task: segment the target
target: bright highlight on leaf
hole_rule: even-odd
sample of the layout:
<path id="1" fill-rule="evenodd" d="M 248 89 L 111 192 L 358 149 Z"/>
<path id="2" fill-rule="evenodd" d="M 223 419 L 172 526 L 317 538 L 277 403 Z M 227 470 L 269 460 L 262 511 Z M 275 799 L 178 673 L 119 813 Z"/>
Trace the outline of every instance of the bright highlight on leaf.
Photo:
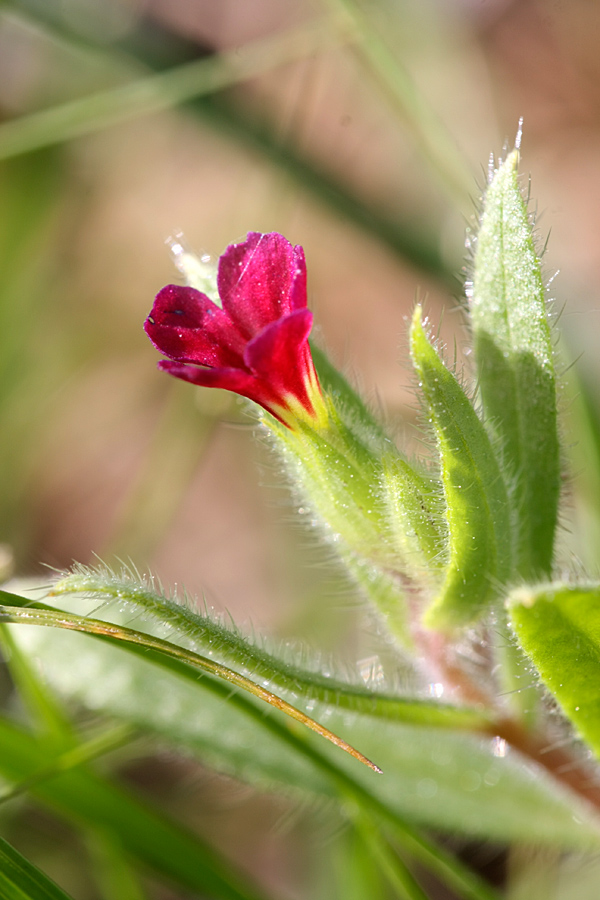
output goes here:
<path id="1" fill-rule="evenodd" d="M 518 182 L 519 153 L 515 149 L 495 172 L 486 191 L 473 262 L 473 281 L 469 304 L 478 379 L 486 424 L 500 458 L 510 497 L 516 574 L 522 578 L 548 577 L 551 570 L 560 485 L 560 469 L 553 345 L 544 286 L 528 213 Z"/>

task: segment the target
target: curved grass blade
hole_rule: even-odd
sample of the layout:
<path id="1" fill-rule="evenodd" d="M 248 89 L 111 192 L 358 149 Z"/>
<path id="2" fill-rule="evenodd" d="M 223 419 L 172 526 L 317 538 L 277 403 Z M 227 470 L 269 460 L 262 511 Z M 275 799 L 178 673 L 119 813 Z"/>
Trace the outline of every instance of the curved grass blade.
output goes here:
<path id="1" fill-rule="evenodd" d="M 444 582 L 438 595 L 426 613 L 425 620 L 428 626 L 445 629 L 468 624 L 484 611 L 496 595 L 498 587 L 510 574 L 511 548 L 510 520 L 506 488 L 489 438 L 470 401 L 454 376 L 442 362 L 427 337 L 421 321 L 421 307 L 416 307 L 411 328 L 411 355 L 429 418 L 437 438 L 447 512 L 449 547 L 449 559 Z"/>
<path id="2" fill-rule="evenodd" d="M 441 745 L 438 731 L 415 724 L 379 720 L 374 728 L 373 718 L 330 707 L 326 712 L 330 729 L 348 729 L 354 744 L 368 749 L 369 756 L 382 763 L 386 775 L 380 779 L 307 729 L 290 728 L 289 720 L 264 714 L 264 705 L 244 692 L 232 692 L 229 684 L 207 675 L 198 680 L 198 671 L 180 661 L 137 645 L 108 642 L 99 636 L 67 633 L 58 629 L 24 629 L 11 626 L 25 651 L 41 662 L 50 685 L 62 695 L 97 712 L 101 710 L 191 752 L 213 769 L 269 791 L 300 791 L 305 798 L 340 799 L 338 783 L 332 778 L 330 766 L 385 806 L 400 828 L 414 829 L 416 823 L 444 832 L 481 836 L 501 842 L 526 841 L 533 832 L 540 843 L 567 848 L 595 849 L 599 843 L 597 822 L 576 796 L 561 794 L 542 772 L 528 773 L 511 754 L 497 756 L 493 724 L 487 736 L 448 730 Z M 429 796 L 422 794 L 423 779 L 433 790 Z M 516 820 L 514 814 L 515 804 L 525 808 Z M 466 783 L 458 776 L 470 772 Z"/>
<path id="3" fill-rule="evenodd" d="M 200 615 L 188 606 L 170 599 L 156 589 L 152 581 L 144 581 L 126 570 L 117 575 L 105 567 L 89 568 L 77 565 L 72 573 L 61 579 L 53 588 L 52 594 L 57 596 L 74 593 L 89 595 L 96 599 L 113 599 L 143 612 L 157 622 L 176 630 L 177 640 L 193 646 L 210 648 L 230 665 L 239 667 L 254 679 L 276 685 L 280 689 L 300 694 L 307 701 L 393 721 L 411 722 L 425 726 L 486 731 L 491 724 L 483 711 L 414 697 L 404 697 L 326 676 L 281 659 L 247 640 L 239 631 L 208 615 Z M 370 571 L 352 571 L 357 580 L 370 578 Z M 369 586 L 382 592 L 386 586 L 378 582 Z M 388 599 L 391 607 L 398 601 L 395 594 Z"/>
<path id="4" fill-rule="evenodd" d="M 510 623 L 521 646 L 533 662 L 543 682 L 556 699 L 580 735 L 600 759 L 600 585 L 571 585 L 558 583 L 529 588 L 524 587 L 514 591 L 508 601 Z"/>
<path id="5" fill-rule="evenodd" d="M 197 754 L 207 765 L 269 790 L 299 790 L 307 796 L 344 799 L 353 784 L 356 791 L 347 797 L 365 807 L 369 795 L 377 806 L 368 806 L 369 812 L 384 819 L 394 830 L 394 836 L 413 858 L 430 867 L 463 896 L 462 886 L 472 878 L 456 860 L 438 860 L 436 847 L 412 843 L 420 836 L 416 822 L 450 833 L 485 834 L 494 841 L 526 841 L 533 832 L 543 844 L 594 850 L 598 845 L 598 826 L 584 804 L 570 794 L 564 796 L 538 772 L 526 772 L 518 759 L 495 756 L 492 742 L 449 731 L 443 744 L 445 759 L 439 759 L 440 744 L 435 731 L 405 724 L 380 722 L 374 729 L 372 720 L 357 716 L 353 724 L 347 712 L 341 711 L 336 720 L 356 734 L 356 743 L 371 747 L 371 756 L 385 758 L 385 777 L 378 779 L 305 729 L 290 728 L 285 719 L 264 715 L 261 704 L 244 692 L 231 693 L 228 683 L 205 676 L 198 682 L 197 673 L 187 664 L 136 645 L 111 646 L 100 638 L 48 629 L 14 629 L 26 649 L 42 661 L 50 683 L 60 692 L 89 707 L 123 718 Z M 417 787 L 424 778 L 439 781 L 439 789 L 433 800 L 425 801 Z M 465 887 L 464 896 L 480 898 L 489 894 Z M 469 783 L 462 791 L 459 773 L 469 771 Z M 515 821 L 515 802 L 526 812 Z M 481 782 L 475 793 L 472 777 Z"/>
<path id="6" fill-rule="evenodd" d="M 138 736 L 138 731 L 128 724 L 124 723 L 103 732 L 99 735 L 80 742 L 69 749 L 62 750 L 46 739 L 41 740 L 51 761 L 25 779 L 7 790 L 0 793 L 0 804 L 4 804 L 30 791 L 37 785 L 54 778 L 60 774 L 82 766 L 111 752 L 127 745 Z"/>
<path id="7" fill-rule="evenodd" d="M 557 425 L 556 383 L 552 337 L 548 320 L 545 289 L 527 210 L 518 183 L 519 152 L 515 149 L 495 172 L 486 191 L 473 264 L 473 281 L 469 305 L 478 377 L 486 423 L 499 449 L 513 511 L 515 531 L 515 572 L 524 579 L 545 578 L 551 573 L 560 487 L 560 452 Z"/>
<path id="8" fill-rule="evenodd" d="M 5 900 L 72 900 L 72 898 L 18 852 L 6 841 L 0 837 L 0 896 Z"/>
<path id="9" fill-rule="evenodd" d="M 16 624 L 29 624 L 61 628 L 91 634 L 97 634 L 115 641 L 122 641 L 155 650 L 182 661 L 202 671 L 222 679 L 262 700 L 311 729 L 370 768 L 377 773 L 382 772 L 376 765 L 342 739 L 289 703 L 248 678 L 217 662 L 158 638 L 120 626 L 94 619 L 52 610 L 26 609 L 12 606 L 0 606 L 0 621 Z M 6 592 L 0 591 L 0 599 Z"/>

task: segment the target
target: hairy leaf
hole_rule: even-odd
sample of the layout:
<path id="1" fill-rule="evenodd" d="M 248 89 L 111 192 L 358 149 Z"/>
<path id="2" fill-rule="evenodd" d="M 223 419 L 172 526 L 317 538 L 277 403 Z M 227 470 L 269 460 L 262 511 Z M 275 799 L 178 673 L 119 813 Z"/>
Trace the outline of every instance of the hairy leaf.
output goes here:
<path id="1" fill-rule="evenodd" d="M 509 599 L 510 622 L 520 644 L 535 665 L 543 682 L 555 697 L 579 734 L 600 758 L 600 585 L 571 585 L 558 583 L 537 587 L 524 587 L 514 591 Z"/>
<path id="2" fill-rule="evenodd" d="M 550 574 L 557 517 L 560 482 L 560 469 L 553 345 L 546 307 L 545 290 L 527 211 L 518 183 L 519 152 L 515 149 L 495 172 L 486 192 L 474 259 L 473 282 L 469 305 L 478 377 L 487 426 L 499 448 L 512 503 L 515 528 L 515 571 L 523 578 L 545 577 Z"/>
<path id="3" fill-rule="evenodd" d="M 471 403 L 453 374 L 448 370 L 427 338 L 421 320 L 421 307 L 416 307 L 411 328 L 411 354 L 428 415 L 437 439 L 447 511 L 449 546 L 449 561 L 441 590 L 426 614 L 426 624 L 438 628 L 449 628 L 470 623 L 487 608 L 510 571 L 510 522 L 506 489 L 490 440 Z"/>
<path id="4" fill-rule="evenodd" d="M 535 832 L 538 842 L 566 847 L 587 847 L 599 840 L 595 822 L 577 798 L 563 793 L 541 772 L 526 769 L 500 741 L 447 729 L 444 733 L 430 727 L 378 719 L 329 706 L 325 719 L 329 727 L 339 727 L 380 763 L 385 773 L 378 777 L 304 730 L 304 738 L 261 710 L 265 709 L 251 696 L 231 693 L 228 686 L 207 676 L 198 681 L 190 677 L 190 668 L 174 661 L 159 660 L 144 650 L 140 658 L 82 635 L 32 627 L 10 626 L 25 649 L 42 659 L 46 676 L 55 688 L 89 708 L 113 714 L 195 752 L 209 766 L 265 788 L 299 792 L 312 797 L 339 797 L 338 773 L 351 780 L 354 790 L 366 791 L 403 822 L 412 821 L 440 829 L 499 840 L 526 840 Z"/>
<path id="5" fill-rule="evenodd" d="M 295 707 L 254 681 L 215 661 L 148 634 L 96 619 L 79 616 L 58 610 L 44 609 L 30 609 L 1 605 L 0 610 L 0 621 L 57 628 L 100 636 L 110 641 L 122 642 L 156 651 L 161 654 L 183 662 L 202 673 L 208 673 L 231 684 L 236 688 L 246 691 L 305 725 L 350 754 L 376 772 L 380 771 L 377 766 L 329 730 Z M 7 596 L 5 592 L 0 591 L 0 599 Z"/>
<path id="6" fill-rule="evenodd" d="M 321 674 L 316 667 L 304 668 L 290 660 L 279 657 L 247 639 L 230 623 L 197 612 L 188 604 L 177 602 L 158 590 L 152 580 L 142 581 L 126 569 L 117 575 L 105 567 L 90 568 L 78 566 L 54 586 L 53 594 L 62 597 L 69 594 L 88 594 L 96 600 L 105 598 L 117 600 L 121 607 L 126 603 L 128 610 L 143 611 L 145 620 L 149 617 L 157 623 L 168 626 L 170 641 L 176 644 L 206 649 L 227 664 L 240 669 L 248 676 L 301 696 L 305 702 L 344 709 L 384 719 L 410 722 L 442 728 L 486 730 L 490 723 L 485 714 L 472 708 L 455 706 L 426 698 L 398 695 L 386 690 Z M 370 573 L 362 573 L 366 580 Z"/>

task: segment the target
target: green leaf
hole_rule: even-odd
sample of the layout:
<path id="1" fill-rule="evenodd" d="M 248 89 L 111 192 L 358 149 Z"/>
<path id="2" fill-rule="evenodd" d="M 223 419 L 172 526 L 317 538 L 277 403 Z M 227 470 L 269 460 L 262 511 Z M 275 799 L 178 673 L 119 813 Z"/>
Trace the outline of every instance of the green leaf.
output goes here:
<path id="1" fill-rule="evenodd" d="M 367 74 L 374 78 L 384 95 L 391 103 L 408 128 L 417 145 L 420 154 L 428 163 L 456 205 L 465 208 L 472 182 L 472 176 L 466 160 L 457 148 L 456 142 L 401 62 L 397 46 L 389 46 L 374 26 L 375 18 L 367 3 L 365 10 L 357 0 L 329 0 L 331 7 L 345 10 L 361 38 L 356 44 L 356 52 L 364 59 Z"/>
<path id="2" fill-rule="evenodd" d="M 267 650 L 263 644 L 257 645 L 246 638 L 229 622 L 196 612 L 190 603 L 177 602 L 156 589 L 153 579 L 142 580 L 127 569 L 116 575 L 103 565 L 95 568 L 76 566 L 72 573 L 62 578 L 54 587 L 51 594 L 65 598 L 70 594 L 91 596 L 95 601 L 105 599 L 118 601 L 119 609 L 126 608 L 126 615 L 143 612 L 146 625 L 152 620 L 163 628 L 168 625 L 170 643 L 209 650 L 211 654 L 256 680 L 301 696 L 304 702 L 328 707 L 333 706 L 374 717 L 444 728 L 486 730 L 491 722 L 481 710 L 441 703 L 430 699 L 395 695 L 391 691 L 321 674 L 314 663 L 311 668 L 300 666 L 290 658 L 280 658 Z M 375 579 L 379 572 L 372 576 L 369 571 L 354 572 L 356 579 Z M 371 589 L 384 591 L 384 585 L 372 581 Z M 114 610 L 105 607 L 104 614 L 108 618 L 114 619 Z M 389 604 L 398 599 L 393 595 Z"/>
<path id="3" fill-rule="evenodd" d="M 154 651 L 186 664 L 202 673 L 208 673 L 262 700 L 316 732 L 350 754 L 376 772 L 380 771 L 378 767 L 339 737 L 294 706 L 245 676 L 211 659 L 148 634 L 96 619 L 79 616 L 59 610 L 32 608 L 25 609 L 1 605 L 0 610 L 0 621 L 57 628 L 99 636 L 111 642 L 121 642 Z M 5 598 L 7 593 L 0 590 L 0 597 Z"/>
<path id="4" fill-rule="evenodd" d="M 382 458 L 383 472 L 382 478 L 389 524 L 406 574 L 413 577 L 418 585 L 425 584 L 439 574 L 440 566 L 444 564 L 447 537 L 443 521 L 442 489 L 438 480 L 427 473 L 421 473 L 396 453 L 386 453 Z"/>
<path id="5" fill-rule="evenodd" d="M 560 486 L 560 463 L 552 337 L 548 321 L 544 286 L 526 206 L 519 188 L 517 171 L 519 154 L 515 149 L 494 174 L 486 192 L 475 252 L 472 293 L 469 304 L 479 384 L 487 425 L 499 449 L 510 495 L 515 527 L 515 572 L 526 579 L 547 577 L 551 570 Z"/>
<path id="6" fill-rule="evenodd" d="M 7 665 L 19 695 L 34 723 L 35 729 L 40 732 L 47 744 L 52 744 L 59 748 L 70 746 L 77 742 L 71 723 L 53 694 L 49 690 L 31 664 L 30 658 L 22 652 L 19 644 L 15 642 L 10 629 L 0 625 L 0 645 L 4 651 Z"/>
<path id="7" fill-rule="evenodd" d="M 102 900 L 147 900 L 147 893 L 143 888 L 141 882 L 122 846 L 105 833 L 97 832 L 89 835 L 87 842 L 92 859 L 95 878 L 100 887 Z"/>
<path id="8" fill-rule="evenodd" d="M 372 604 L 387 634 L 391 635 L 404 649 L 414 649 L 413 641 L 411 633 L 409 608 L 405 591 L 398 576 L 382 569 L 349 551 L 345 552 L 342 547 L 337 545 L 336 549 L 347 571 L 359 589 Z"/>
<path id="9" fill-rule="evenodd" d="M 283 34 L 257 41 L 230 52 L 223 52 L 182 64 L 164 72 L 153 73 L 121 85 L 4 122 L 0 124 L 0 160 L 8 159 L 31 151 L 61 143 L 131 119 L 169 109 L 195 97 L 211 93 L 248 79 L 270 69 L 337 43 L 336 36 L 319 21 L 293 29 Z"/>
<path id="10" fill-rule="evenodd" d="M 429 900 L 424 892 L 408 867 L 399 855 L 396 849 L 391 847 L 378 827 L 372 822 L 357 816 L 355 820 L 355 826 L 360 835 L 362 840 L 380 869 L 385 875 L 394 894 L 400 900 Z"/>
<path id="11" fill-rule="evenodd" d="M 600 759 L 600 585 L 572 586 L 558 583 L 539 587 L 524 587 L 514 591 L 508 600 L 510 623 L 520 644 L 534 663 L 544 684 L 555 697 L 580 736 L 590 745 L 596 755 Z"/>
<path id="12" fill-rule="evenodd" d="M 13 848 L 10 844 L 0 837 L 0 896 L 5 900 L 72 900 L 69 896 L 30 862 Z"/>
<path id="13" fill-rule="evenodd" d="M 292 488 L 313 513 L 321 526 L 326 537 L 335 545 L 340 541 L 353 552 L 378 564 L 389 563 L 393 556 L 393 550 L 389 538 L 384 506 L 380 494 L 380 464 L 373 452 L 345 427 L 344 423 L 337 419 L 335 410 L 331 410 L 330 418 L 331 426 L 320 433 L 301 424 L 294 431 L 276 422 L 271 429 L 273 444 L 285 464 Z"/>
<path id="14" fill-rule="evenodd" d="M 333 364 L 326 353 L 311 340 L 311 351 L 320 383 L 324 391 L 331 396 L 335 407 L 349 428 L 362 436 L 367 443 L 375 442 L 378 446 L 389 440 L 384 430 L 358 393 L 352 387 L 346 378 Z"/>
<path id="15" fill-rule="evenodd" d="M 510 522 L 506 489 L 490 440 L 471 403 L 455 377 L 442 362 L 427 337 L 421 321 L 421 307 L 416 307 L 411 328 L 411 355 L 425 402 L 427 414 L 436 434 L 441 466 L 442 480 L 447 509 L 449 559 L 444 581 L 438 596 L 426 613 L 425 620 L 428 626 L 445 629 L 467 624 L 484 612 L 496 595 L 499 587 L 510 573 Z"/>
<path id="16" fill-rule="evenodd" d="M 423 837 L 396 811 L 369 791 L 370 785 L 363 785 L 355 780 L 352 772 L 347 772 L 304 738 L 274 719 L 265 718 L 263 711 L 257 707 L 254 698 L 239 694 L 233 694 L 223 682 L 206 676 L 200 685 L 211 695 L 223 699 L 259 727 L 259 736 L 252 735 L 249 743 L 239 742 L 239 731 L 217 726 L 216 737 L 227 736 L 230 749 L 236 747 L 240 753 L 240 758 L 255 771 L 255 750 L 270 749 L 265 733 L 284 749 L 286 763 L 291 749 L 309 769 L 302 773 L 300 789 L 308 790 L 309 776 L 316 774 L 325 787 L 324 794 L 352 798 L 373 815 L 384 819 L 398 840 L 414 858 L 433 870 L 442 881 L 470 900 L 491 900 L 495 895 L 475 874 L 468 871 L 459 861 Z M 143 658 L 144 665 L 150 662 L 189 681 L 193 669 L 178 659 L 160 654 L 136 644 L 118 645 Z M 160 714 L 165 710 L 183 725 L 179 717 L 185 714 L 174 700 L 169 688 L 166 703 L 162 704 L 153 692 L 155 685 L 154 680 L 152 686 L 144 685 L 140 696 L 152 701 L 153 708 Z M 113 667 L 109 664 L 108 677 L 96 682 L 92 674 L 90 683 L 84 678 L 80 685 L 84 683 L 111 691 L 115 688 Z M 206 715 L 205 704 L 199 711 L 197 695 L 192 706 L 210 730 L 214 721 Z M 131 682 L 116 686 L 117 696 L 126 697 L 131 691 Z M 295 784 L 287 772 L 281 785 L 288 789 Z M 28 780 L 37 784 L 40 767 Z M 225 761 L 226 753 L 219 752 L 218 758 L 221 765 Z M 265 769 L 272 779 L 272 759 Z M 72 640 L 88 636 L 75 634 L 70 636 Z M 199 687 L 194 677 L 194 690 Z M 582 838 L 587 844 L 589 834 Z M 115 651 L 115 646 L 103 648 Z M 100 708 L 96 699 L 94 709 Z"/>
<path id="17" fill-rule="evenodd" d="M 128 854 L 167 879 L 193 891 L 223 900 L 264 900 L 261 894 L 245 883 L 241 875 L 234 871 L 231 863 L 223 859 L 195 835 L 174 823 L 125 790 L 88 771 L 83 766 L 33 786 L 31 792 L 37 799 L 77 825 L 92 829 L 100 829 L 112 835 Z M 0 775 L 16 783 L 26 781 L 49 765 L 48 750 L 37 736 L 31 735 L 0 717 Z"/>
<path id="18" fill-rule="evenodd" d="M 445 831 L 504 841 L 526 841 L 533 832 L 540 843 L 583 848 L 597 844 L 600 839 L 595 821 L 580 800 L 558 788 L 543 772 L 525 768 L 506 746 L 490 737 L 439 729 L 354 714 L 333 704 L 326 708 L 326 721 L 369 751 L 385 771 L 378 777 L 306 730 L 290 730 L 287 721 L 264 715 L 264 706 L 248 695 L 232 694 L 229 686 L 207 676 L 197 681 L 190 668 L 140 649 L 140 658 L 87 636 L 43 628 L 10 626 L 26 651 L 42 661 L 45 674 L 54 689 L 92 709 L 114 715 L 192 751 L 210 767 L 266 789 L 300 792 L 309 796 L 340 798 L 339 776 L 343 775 L 347 790 L 366 792 L 401 822 L 414 822 Z"/>

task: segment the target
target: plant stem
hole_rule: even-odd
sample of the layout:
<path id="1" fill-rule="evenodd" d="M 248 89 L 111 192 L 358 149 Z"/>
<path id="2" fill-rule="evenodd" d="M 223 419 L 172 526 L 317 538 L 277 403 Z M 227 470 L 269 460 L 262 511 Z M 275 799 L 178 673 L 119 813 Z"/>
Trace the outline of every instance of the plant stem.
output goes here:
<path id="1" fill-rule="evenodd" d="M 510 747 L 544 770 L 556 781 L 576 794 L 600 814 L 600 784 L 595 779 L 586 759 L 576 756 L 543 730 L 531 731 L 521 722 L 511 715 L 499 715 L 481 729 L 481 734 L 505 740 Z M 491 694 L 475 684 L 456 660 L 449 639 L 444 635 L 430 631 L 421 631 L 416 638 L 429 664 L 439 678 L 445 689 L 444 693 L 453 693 L 455 698 L 491 712 L 494 705 Z"/>

